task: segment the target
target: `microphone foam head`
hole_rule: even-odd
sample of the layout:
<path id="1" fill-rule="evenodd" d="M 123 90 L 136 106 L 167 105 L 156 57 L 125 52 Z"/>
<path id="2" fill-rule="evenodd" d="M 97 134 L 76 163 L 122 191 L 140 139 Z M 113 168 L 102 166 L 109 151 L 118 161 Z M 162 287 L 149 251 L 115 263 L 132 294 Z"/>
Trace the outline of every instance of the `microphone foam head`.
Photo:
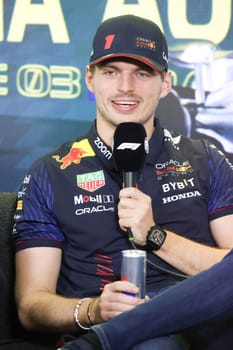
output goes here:
<path id="1" fill-rule="evenodd" d="M 142 167 L 149 149 L 147 135 L 144 127 L 142 124 L 133 122 L 125 122 L 118 125 L 115 131 L 113 139 L 113 159 L 115 166 L 118 171 L 129 172 L 134 172 L 140 170 Z"/>

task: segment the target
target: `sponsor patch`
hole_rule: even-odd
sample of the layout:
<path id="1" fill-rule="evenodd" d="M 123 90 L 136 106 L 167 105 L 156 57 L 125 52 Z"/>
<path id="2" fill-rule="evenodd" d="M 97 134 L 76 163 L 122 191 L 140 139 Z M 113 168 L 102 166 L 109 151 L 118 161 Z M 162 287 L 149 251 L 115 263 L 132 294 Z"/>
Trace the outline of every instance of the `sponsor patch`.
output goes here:
<path id="1" fill-rule="evenodd" d="M 90 192 L 93 192 L 104 186 L 105 186 L 105 179 L 104 174 L 102 170 L 99 171 L 82 174 L 77 175 L 77 185 L 78 187 Z"/>
<path id="2" fill-rule="evenodd" d="M 17 202 L 17 206 L 16 210 L 22 210 L 23 208 L 23 201 L 22 200 L 18 200 Z"/>
<path id="3" fill-rule="evenodd" d="M 53 155 L 52 158 L 53 158 L 59 163 L 61 163 L 60 168 L 60 169 L 64 170 L 65 169 L 72 164 L 78 164 L 80 163 L 82 158 L 87 157 L 91 157 L 95 156 L 95 153 L 92 148 L 87 139 L 85 139 L 78 142 L 74 142 L 68 153 L 64 156 L 62 157 L 59 155 Z"/>

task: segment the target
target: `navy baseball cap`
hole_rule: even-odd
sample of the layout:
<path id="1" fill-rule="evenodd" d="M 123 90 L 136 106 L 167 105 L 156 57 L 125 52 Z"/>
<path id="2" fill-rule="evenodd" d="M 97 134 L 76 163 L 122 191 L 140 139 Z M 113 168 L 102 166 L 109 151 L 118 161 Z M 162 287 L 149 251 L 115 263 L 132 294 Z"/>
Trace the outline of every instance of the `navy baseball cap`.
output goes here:
<path id="1" fill-rule="evenodd" d="M 154 70 L 160 72 L 168 69 L 168 45 L 165 37 L 158 26 L 153 21 L 133 15 L 124 15 L 116 17 L 110 18 L 101 23 L 97 30 L 93 40 L 93 47 L 90 59 L 90 67 L 111 58 L 122 57 L 132 58 L 145 64 Z"/>

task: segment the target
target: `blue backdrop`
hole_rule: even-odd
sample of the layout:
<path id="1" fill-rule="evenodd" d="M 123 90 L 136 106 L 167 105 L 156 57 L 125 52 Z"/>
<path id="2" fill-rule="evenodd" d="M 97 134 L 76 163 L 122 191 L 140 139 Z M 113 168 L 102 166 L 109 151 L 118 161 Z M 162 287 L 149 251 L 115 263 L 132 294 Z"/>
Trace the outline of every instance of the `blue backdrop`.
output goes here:
<path id="1" fill-rule="evenodd" d="M 102 20 L 119 14 L 130 13 L 150 18 L 159 24 L 167 37 L 169 46 L 169 65 L 173 73 L 173 90 L 166 100 L 161 102 L 158 112 L 158 116 L 164 125 L 179 130 L 188 136 L 197 137 L 203 136 L 214 140 L 217 145 L 225 151 L 232 161 L 233 155 L 233 45 L 232 0 L 113 0 L 0 0 L 0 191 L 16 191 L 27 169 L 35 159 L 54 148 L 63 142 L 86 132 L 95 116 L 95 104 L 93 96 L 86 89 L 84 77 L 91 49 L 91 41 L 97 27 Z"/>

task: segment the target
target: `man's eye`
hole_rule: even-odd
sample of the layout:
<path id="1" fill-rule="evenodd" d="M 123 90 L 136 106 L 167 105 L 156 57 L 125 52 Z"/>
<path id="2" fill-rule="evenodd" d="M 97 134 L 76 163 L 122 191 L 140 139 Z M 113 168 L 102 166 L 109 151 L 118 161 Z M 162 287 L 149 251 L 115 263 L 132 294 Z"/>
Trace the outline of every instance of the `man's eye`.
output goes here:
<path id="1" fill-rule="evenodd" d="M 115 72 L 112 70 L 107 70 L 103 72 L 105 73 L 103 74 L 108 75 L 113 75 Z"/>
<path id="2" fill-rule="evenodd" d="M 139 76 L 145 78 L 143 77 L 147 77 L 150 75 L 148 73 L 144 72 L 139 72 L 138 74 Z"/>

